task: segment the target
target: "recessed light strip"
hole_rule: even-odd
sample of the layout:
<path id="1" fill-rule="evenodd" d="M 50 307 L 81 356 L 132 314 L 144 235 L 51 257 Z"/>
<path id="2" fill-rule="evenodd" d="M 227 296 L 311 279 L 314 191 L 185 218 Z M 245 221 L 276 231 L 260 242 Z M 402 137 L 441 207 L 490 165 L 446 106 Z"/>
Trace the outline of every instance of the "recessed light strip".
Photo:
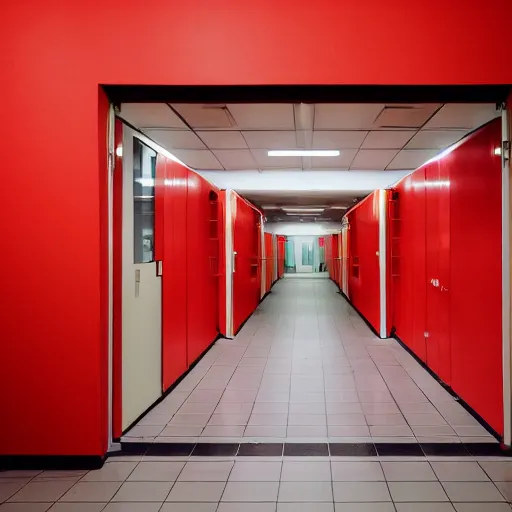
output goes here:
<path id="1" fill-rule="evenodd" d="M 322 157 L 332 157 L 341 155 L 339 150 L 302 150 L 268 150 L 268 156 L 284 157 L 287 156 L 299 156 Z"/>

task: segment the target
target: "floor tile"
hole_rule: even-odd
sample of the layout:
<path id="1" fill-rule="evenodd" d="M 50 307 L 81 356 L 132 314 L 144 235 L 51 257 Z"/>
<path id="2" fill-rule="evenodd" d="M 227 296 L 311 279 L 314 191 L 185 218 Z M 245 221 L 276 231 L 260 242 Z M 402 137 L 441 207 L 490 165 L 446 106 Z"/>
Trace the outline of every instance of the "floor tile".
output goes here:
<path id="1" fill-rule="evenodd" d="M 422 462 L 418 461 L 410 462 L 390 462 L 382 461 L 382 466 L 386 480 L 389 481 L 403 482 L 412 481 L 437 481 L 437 478 L 430 465 L 428 462 Z"/>
<path id="2" fill-rule="evenodd" d="M 213 502 L 217 503 L 221 497 L 225 487 L 225 482 L 176 482 L 165 501 L 172 502 Z M 171 506 L 171 512 L 174 512 Z"/>
<path id="3" fill-rule="evenodd" d="M 15 494 L 26 485 L 26 481 L 13 481 L 5 482 L 0 481 L 0 503 L 6 500 Z M 54 501 L 51 497 L 48 501 Z M 43 499 L 39 501 L 44 501 Z"/>
<path id="4" fill-rule="evenodd" d="M 201 437 L 242 437 L 245 430 L 245 424 L 243 425 L 217 426 L 211 425 L 207 425 L 201 433 Z"/>
<path id="5" fill-rule="evenodd" d="M 238 443 L 197 443 L 197 444 L 192 452 L 192 456 L 233 456 L 237 453 L 239 445 Z"/>
<path id="6" fill-rule="evenodd" d="M 231 482 L 230 480 L 227 484 L 224 492 L 222 496 L 222 501 L 233 502 L 276 502 L 278 493 L 279 482 Z"/>
<path id="7" fill-rule="evenodd" d="M 382 471 L 381 466 L 378 462 L 358 462 L 354 461 L 340 462 L 334 461 L 331 463 L 332 471 L 332 481 L 354 481 L 358 482 L 375 481 L 384 481 L 384 475 Z"/>
<path id="8" fill-rule="evenodd" d="M 190 503 L 177 503 L 164 503 L 162 507 L 158 512 L 216 512 L 218 504 L 217 502 L 205 503 L 194 502 Z"/>
<path id="9" fill-rule="evenodd" d="M 232 469 L 234 463 L 231 461 L 223 461 L 197 462 L 192 461 L 186 463 L 178 478 L 178 481 L 205 482 L 208 481 L 227 481 L 229 475 Z"/>
<path id="10" fill-rule="evenodd" d="M 257 414 L 253 413 L 250 417 L 248 423 L 249 426 L 282 426 L 287 425 L 288 419 L 288 414 Z"/>
<path id="11" fill-rule="evenodd" d="M 458 512 L 510 512 L 511 508 L 508 504 L 504 503 L 454 503 L 455 510 Z"/>
<path id="12" fill-rule="evenodd" d="M 173 485 L 173 482 L 125 482 L 113 498 L 112 501 L 117 502 L 121 501 L 122 502 L 163 502 L 167 496 Z"/>
<path id="13" fill-rule="evenodd" d="M 329 446 L 330 456 L 357 456 L 359 457 L 376 456 L 377 452 L 374 443 L 330 443 Z"/>
<path id="14" fill-rule="evenodd" d="M 284 456 L 328 456 L 329 452 L 328 443 L 285 443 L 283 452 Z"/>
<path id="15" fill-rule="evenodd" d="M 51 502 L 59 500 L 75 483 L 72 481 L 40 481 L 36 482 L 31 482 L 27 484 L 11 497 L 9 501 L 20 502 Z M 76 500 L 79 501 L 103 501 L 108 502 L 110 498 L 105 499 L 91 500 Z M 0 493 L 2 493 L 2 487 L 10 485 L 8 484 L 0 484 Z M 118 484 L 112 484 L 117 491 Z M 4 500 L 8 497 L 4 495 Z"/>
<path id="16" fill-rule="evenodd" d="M 273 462 L 267 461 L 260 462 L 256 460 L 257 461 L 236 461 L 234 466 L 229 476 L 229 481 L 246 481 L 250 482 L 267 481 L 279 481 L 280 479 L 282 462 L 278 461 Z"/>
<path id="17" fill-rule="evenodd" d="M 326 412 L 326 404 L 323 402 L 311 402 L 307 403 L 289 403 L 289 414 L 292 415 L 306 414 L 309 415 L 323 415 L 325 418 Z M 361 412 L 356 410 L 355 412 Z"/>
<path id="18" fill-rule="evenodd" d="M 159 512 L 162 505 L 161 502 L 110 502 L 107 506 L 102 512 Z M 70 512 L 75 512 L 73 508 Z"/>
<path id="19" fill-rule="evenodd" d="M 493 481 L 508 482 L 512 482 L 512 461 L 480 461 L 479 464 L 487 474 Z"/>
<path id="20" fill-rule="evenodd" d="M 299 482 L 286 482 L 282 481 L 279 488 L 279 493 L 278 502 L 306 502 L 310 503 L 317 502 L 333 502 L 333 494 L 331 482 L 307 482 L 303 481 Z"/>
<path id="21" fill-rule="evenodd" d="M 334 512 L 334 504 L 332 503 L 321 502 L 307 503 L 293 502 L 289 503 L 281 502 L 277 504 L 277 512 Z"/>
<path id="22" fill-rule="evenodd" d="M 221 502 L 218 507 L 217 512 L 276 512 L 276 503 L 247 503 L 249 502 L 241 503 Z"/>
<path id="23" fill-rule="evenodd" d="M 428 502 L 430 503 L 397 503 L 395 504 L 397 512 L 454 512 L 455 510 L 452 504 L 447 502 L 441 502 L 435 503 Z"/>
<path id="24" fill-rule="evenodd" d="M 494 484 L 490 482 L 443 482 L 444 489 L 452 502 L 497 502 L 504 501 L 504 499 Z"/>
<path id="25" fill-rule="evenodd" d="M 395 508 L 392 502 L 376 502 L 372 503 L 368 502 L 366 503 L 335 503 L 335 512 L 395 512 Z M 429 510 L 428 512 L 434 512 Z"/>
<path id="26" fill-rule="evenodd" d="M 365 426 L 367 425 L 365 417 L 363 414 L 327 414 L 327 424 L 330 426 L 337 426 L 339 425 L 344 426 L 361 425 Z"/>
<path id="27" fill-rule="evenodd" d="M 286 434 L 287 428 L 285 425 L 281 426 L 254 426 L 248 425 L 245 430 L 244 437 L 255 437 L 286 438 Z"/>
<path id="28" fill-rule="evenodd" d="M 128 477 L 138 464 L 135 462 L 112 462 L 103 465 L 102 469 L 90 471 L 80 480 L 83 482 L 106 481 L 117 481 L 121 482 L 127 479 Z"/>
<path id="29" fill-rule="evenodd" d="M 256 402 L 252 410 L 252 414 L 288 414 L 289 403 L 285 402 Z"/>
<path id="30" fill-rule="evenodd" d="M 327 419 L 325 414 L 289 414 L 288 419 L 288 426 L 325 426 Z"/>
<path id="31" fill-rule="evenodd" d="M 52 503 L 4 503 L 0 505 L 0 512 L 46 512 L 52 505 Z"/>
<path id="32" fill-rule="evenodd" d="M 320 481 L 331 482 L 331 470 L 329 461 L 314 461 L 308 462 L 285 460 L 282 465 L 281 481 L 302 482 L 315 482 Z"/>
<path id="33" fill-rule="evenodd" d="M 387 485 L 383 482 L 333 482 L 334 500 L 336 503 L 343 502 L 382 502 L 391 501 Z"/>
<path id="34" fill-rule="evenodd" d="M 443 482 L 457 481 L 468 482 L 474 481 L 475 482 L 481 482 L 488 481 L 489 479 L 477 462 L 470 461 L 464 462 L 450 462 L 431 462 L 432 467 L 439 480 Z"/>
<path id="35" fill-rule="evenodd" d="M 327 426 L 323 425 L 319 426 L 287 426 L 287 438 L 299 438 L 303 437 L 322 438 L 326 438 L 328 430 Z"/>
<path id="36" fill-rule="evenodd" d="M 50 512 L 99 512 L 104 510 L 107 505 L 106 503 L 61 503 L 56 503 L 50 508 Z M 150 509 L 146 512 L 158 512 L 158 508 L 153 507 L 153 509 Z M 158 503 L 155 507 L 159 507 L 162 504 Z M 107 512 L 113 512 L 110 508 Z M 145 512 L 145 510 L 141 510 L 141 512 Z M 133 512 L 136 510 L 132 508 Z"/>
<path id="37" fill-rule="evenodd" d="M 204 426 L 197 426 L 187 425 L 183 426 L 169 425 L 164 428 L 160 434 L 160 437 L 194 437 L 198 436 L 202 433 Z"/>
<path id="38" fill-rule="evenodd" d="M 436 482 L 388 482 L 389 487 L 393 501 L 398 502 L 438 502 L 449 501 L 440 483 Z"/>
<path id="39" fill-rule="evenodd" d="M 121 485 L 121 482 L 79 482 L 72 487 L 69 491 L 60 498 L 60 501 L 65 502 L 109 502 L 117 492 Z"/>

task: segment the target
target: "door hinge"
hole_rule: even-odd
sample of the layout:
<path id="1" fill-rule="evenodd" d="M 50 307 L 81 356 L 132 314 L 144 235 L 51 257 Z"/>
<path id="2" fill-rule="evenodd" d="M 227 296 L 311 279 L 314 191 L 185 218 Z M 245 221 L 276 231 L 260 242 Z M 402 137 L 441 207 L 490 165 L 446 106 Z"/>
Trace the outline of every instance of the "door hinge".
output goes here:
<path id="1" fill-rule="evenodd" d="M 510 157 L 510 141 L 502 141 L 501 150 L 502 161 L 504 164 L 509 161 Z"/>

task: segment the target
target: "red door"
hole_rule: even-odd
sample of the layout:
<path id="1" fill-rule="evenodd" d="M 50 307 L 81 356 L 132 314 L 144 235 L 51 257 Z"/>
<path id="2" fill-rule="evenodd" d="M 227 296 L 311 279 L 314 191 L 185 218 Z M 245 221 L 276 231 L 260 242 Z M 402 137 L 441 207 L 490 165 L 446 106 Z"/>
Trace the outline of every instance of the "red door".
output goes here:
<path id="1" fill-rule="evenodd" d="M 425 168 L 426 206 L 426 267 L 427 273 L 426 316 L 426 363 L 444 382 L 449 383 L 450 377 L 449 311 L 448 307 L 449 271 L 449 194 L 448 177 L 445 176 L 447 167 L 439 162 L 434 162 Z"/>

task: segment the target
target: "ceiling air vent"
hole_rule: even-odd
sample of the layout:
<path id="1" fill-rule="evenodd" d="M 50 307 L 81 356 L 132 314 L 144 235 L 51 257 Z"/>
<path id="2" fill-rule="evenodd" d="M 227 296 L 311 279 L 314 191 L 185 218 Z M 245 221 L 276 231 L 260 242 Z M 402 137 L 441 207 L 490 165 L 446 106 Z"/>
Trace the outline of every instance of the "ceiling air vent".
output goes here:
<path id="1" fill-rule="evenodd" d="M 188 125 L 194 129 L 231 129 L 237 126 L 226 105 L 204 104 L 174 104 L 173 107 L 181 116 Z"/>
<path id="2" fill-rule="evenodd" d="M 375 127 L 383 129 L 404 129 L 419 128 L 428 120 L 435 110 L 431 105 L 398 105 L 396 106 L 385 106 L 375 121 L 374 126 Z"/>

